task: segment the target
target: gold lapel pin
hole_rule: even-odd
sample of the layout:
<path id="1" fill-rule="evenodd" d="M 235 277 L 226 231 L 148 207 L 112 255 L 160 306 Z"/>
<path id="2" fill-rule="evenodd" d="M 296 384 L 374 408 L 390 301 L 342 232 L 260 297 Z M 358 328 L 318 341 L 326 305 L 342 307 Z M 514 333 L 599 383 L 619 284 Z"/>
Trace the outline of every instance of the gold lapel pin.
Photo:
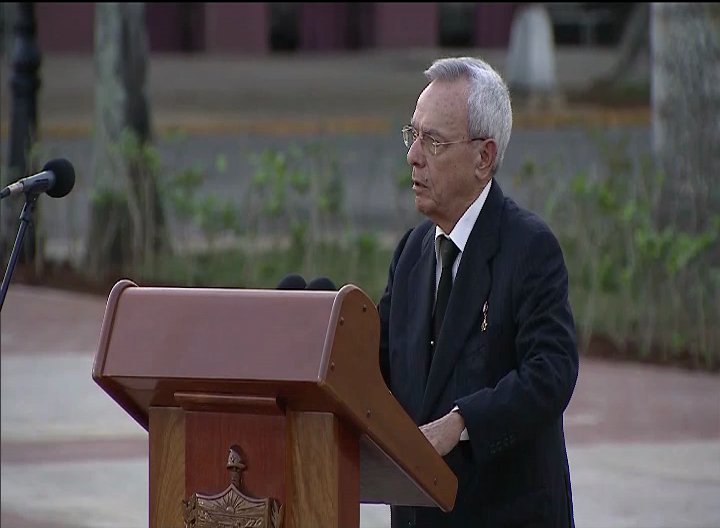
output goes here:
<path id="1" fill-rule="evenodd" d="M 481 331 L 484 332 L 487 330 L 488 323 L 487 321 L 488 303 L 487 300 L 484 304 L 483 309 L 483 318 L 481 326 Z"/>

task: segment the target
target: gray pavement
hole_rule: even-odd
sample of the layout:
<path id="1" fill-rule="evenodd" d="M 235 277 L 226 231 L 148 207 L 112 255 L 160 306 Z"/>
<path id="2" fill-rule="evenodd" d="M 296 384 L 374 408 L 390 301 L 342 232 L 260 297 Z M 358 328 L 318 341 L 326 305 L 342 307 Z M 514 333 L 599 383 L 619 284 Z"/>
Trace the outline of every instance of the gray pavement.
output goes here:
<path id="1" fill-rule="evenodd" d="M 4 528 L 139 528 L 147 525 L 148 510 L 147 434 L 90 379 L 106 298 L 15 284 L 10 287 L 1 318 L 1 442 L 0 447 L 1 523 Z M 644 365 L 583 359 L 576 391 L 565 416 L 577 528 L 713 528 L 720 524 L 720 376 Z M 361 505 L 361 526 L 369 528 L 389 527 L 388 507 L 381 505 Z"/>

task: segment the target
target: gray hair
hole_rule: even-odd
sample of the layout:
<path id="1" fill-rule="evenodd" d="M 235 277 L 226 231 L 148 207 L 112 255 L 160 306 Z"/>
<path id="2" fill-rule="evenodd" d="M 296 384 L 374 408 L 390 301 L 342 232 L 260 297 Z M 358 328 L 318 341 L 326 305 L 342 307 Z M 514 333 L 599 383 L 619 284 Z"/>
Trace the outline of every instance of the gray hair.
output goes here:
<path id="1" fill-rule="evenodd" d="M 470 138 L 482 137 L 495 139 L 497 146 L 497 155 L 491 174 L 495 174 L 501 165 L 509 142 L 512 128 L 512 111 L 509 90 L 501 77 L 491 66 L 481 59 L 469 57 L 437 59 L 424 73 L 428 80 L 453 81 L 466 77 L 470 83 L 468 102 L 468 133 Z"/>

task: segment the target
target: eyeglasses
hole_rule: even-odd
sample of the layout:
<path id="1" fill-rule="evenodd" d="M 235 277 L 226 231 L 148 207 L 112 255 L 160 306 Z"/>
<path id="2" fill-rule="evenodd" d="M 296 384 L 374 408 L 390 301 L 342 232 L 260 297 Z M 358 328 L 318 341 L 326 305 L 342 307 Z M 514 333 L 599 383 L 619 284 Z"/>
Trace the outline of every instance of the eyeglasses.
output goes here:
<path id="1" fill-rule="evenodd" d="M 405 146 L 409 149 L 418 138 L 422 141 L 423 148 L 424 147 L 436 157 L 441 150 L 441 147 L 447 145 L 463 143 L 467 143 L 479 140 L 483 141 L 487 139 L 482 137 L 463 140 L 444 142 L 440 142 L 428 134 L 422 134 L 408 124 L 402 128 L 403 139 Z"/>

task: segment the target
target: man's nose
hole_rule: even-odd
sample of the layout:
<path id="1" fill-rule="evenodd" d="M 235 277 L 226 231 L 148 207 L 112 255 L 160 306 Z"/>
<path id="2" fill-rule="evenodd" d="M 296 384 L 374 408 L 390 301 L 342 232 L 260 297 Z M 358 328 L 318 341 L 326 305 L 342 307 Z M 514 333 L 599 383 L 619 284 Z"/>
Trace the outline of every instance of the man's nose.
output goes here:
<path id="1" fill-rule="evenodd" d="M 407 156 L 407 161 L 410 166 L 423 166 L 426 159 L 424 153 L 422 149 L 422 143 L 418 137 L 411 145 L 408 151 Z"/>

